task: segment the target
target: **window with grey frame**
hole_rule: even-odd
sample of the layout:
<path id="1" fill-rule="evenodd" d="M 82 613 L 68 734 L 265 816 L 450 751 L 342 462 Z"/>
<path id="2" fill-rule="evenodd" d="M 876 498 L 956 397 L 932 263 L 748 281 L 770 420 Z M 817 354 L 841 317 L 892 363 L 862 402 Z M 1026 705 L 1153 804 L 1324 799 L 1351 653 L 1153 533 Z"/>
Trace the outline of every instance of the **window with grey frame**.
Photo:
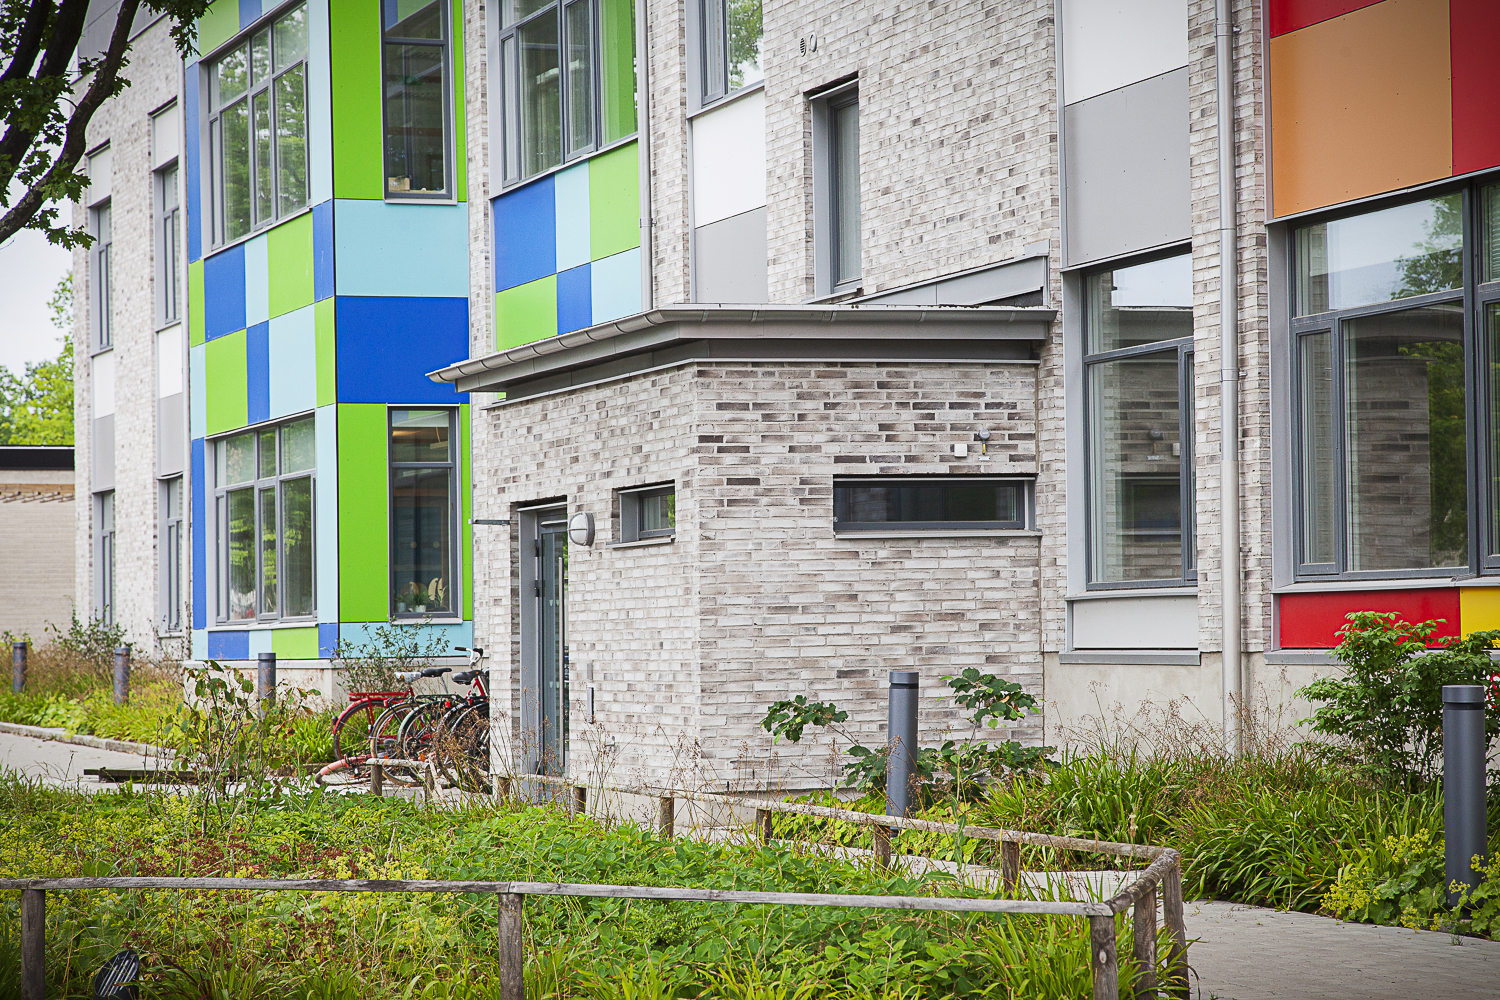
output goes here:
<path id="1" fill-rule="evenodd" d="M 232 435 L 213 442 L 215 525 L 219 567 L 217 621 L 224 622 L 312 618 L 316 613 L 314 578 L 314 479 L 316 464 L 315 421 L 309 416 Z"/>
<path id="2" fill-rule="evenodd" d="M 668 538 L 675 535 L 675 484 L 669 483 L 620 490 L 618 494 L 620 519 L 620 542 L 640 541 L 655 538 Z"/>
<path id="3" fill-rule="evenodd" d="M 111 203 L 106 201 L 90 210 L 91 232 L 94 240 L 90 250 L 90 294 L 95 350 L 101 350 L 111 347 L 113 342 L 112 237 Z"/>
<path id="4" fill-rule="evenodd" d="M 1373 579 L 1500 570 L 1500 432 L 1500 184 L 1464 186 L 1438 195 L 1299 225 L 1290 233 L 1292 367 L 1295 390 L 1295 540 L 1298 576 Z"/>
<path id="5" fill-rule="evenodd" d="M 457 615 L 455 579 L 456 559 L 458 457 L 456 443 L 456 411 L 448 408 L 402 408 L 389 410 L 391 553 L 391 615 L 396 618 Z"/>
<path id="6" fill-rule="evenodd" d="M 624 139 L 636 132 L 635 0 L 499 0 L 500 30 L 499 42 L 503 146 L 503 177 L 506 184 L 522 181 Z"/>
<path id="7" fill-rule="evenodd" d="M 446 199 L 451 197 L 449 117 L 449 14 L 444 0 L 383 0 L 382 7 L 386 197 L 390 199 Z"/>
<path id="8" fill-rule="evenodd" d="M 176 162 L 155 172 L 155 199 L 157 208 L 155 230 L 157 259 L 156 264 L 158 327 L 165 327 L 180 321 L 180 212 L 178 186 L 179 173 Z"/>
<path id="9" fill-rule="evenodd" d="M 1031 522 L 1033 480 L 1014 477 L 888 475 L 876 477 L 835 477 L 833 485 L 834 531 L 839 532 L 909 530 L 922 531 L 1025 530 Z"/>
<path id="10" fill-rule="evenodd" d="M 1193 350 L 1192 273 L 1190 253 L 1182 253 L 1085 275 L 1085 351 L 1084 363 L 1087 448 L 1088 578 L 1091 589 L 1177 585 L 1196 581 L 1193 484 Z"/>
<path id="11" fill-rule="evenodd" d="M 858 87 L 851 83 L 815 97 L 813 104 L 813 135 L 816 178 L 814 185 L 817 253 L 815 268 L 815 286 L 821 296 L 851 291 L 858 287 L 861 277 L 861 233 Z"/>
<path id="12" fill-rule="evenodd" d="M 97 494 L 95 503 L 96 531 L 95 554 L 95 586 L 97 605 L 96 618 L 106 625 L 114 624 L 116 617 L 115 545 L 116 541 L 115 492 L 111 490 Z"/>
<path id="13" fill-rule="evenodd" d="M 175 632 L 182 628 L 182 598 L 184 523 L 183 513 L 182 476 L 161 480 L 159 506 L 161 520 L 158 539 L 158 555 L 160 560 L 159 593 L 162 631 Z"/>
<path id="14" fill-rule="evenodd" d="M 699 0 L 702 93 L 701 103 L 707 105 L 764 80 L 761 51 L 763 31 L 762 0 Z"/>
<path id="15" fill-rule="evenodd" d="M 308 198 L 308 161 L 306 107 L 307 6 L 299 5 L 265 25 L 215 59 L 209 67 L 208 123 L 213 212 L 212 245 L 229 243 L 306 207 Z"/>

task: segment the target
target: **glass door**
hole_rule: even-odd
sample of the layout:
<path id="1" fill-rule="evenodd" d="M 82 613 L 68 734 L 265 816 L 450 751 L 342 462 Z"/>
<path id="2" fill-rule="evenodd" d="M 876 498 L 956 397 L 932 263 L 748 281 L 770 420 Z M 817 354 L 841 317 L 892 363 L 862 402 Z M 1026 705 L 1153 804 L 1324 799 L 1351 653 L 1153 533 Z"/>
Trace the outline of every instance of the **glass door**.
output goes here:
<path id="1" fill-rule="evenodd" d="M 568 650 L 566 632 L 567 570 L 567 542 L 565 509 L 538 516 L 536 584 L 536 626 L 540 705 L 537 716 L 539 729 L 536 741 L 539 751 L 539 774 L 564 775 L 568 743 Z"/>

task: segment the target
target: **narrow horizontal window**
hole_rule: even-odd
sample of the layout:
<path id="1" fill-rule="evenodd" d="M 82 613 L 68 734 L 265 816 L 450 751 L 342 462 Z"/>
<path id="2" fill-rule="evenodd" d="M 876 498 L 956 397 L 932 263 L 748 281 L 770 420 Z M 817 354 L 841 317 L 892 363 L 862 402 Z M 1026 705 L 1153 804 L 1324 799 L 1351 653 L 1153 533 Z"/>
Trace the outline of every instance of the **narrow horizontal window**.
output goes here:
<path id="1" fill-rule="evenodd" d="M 837 531 L 914 529 L 922 530 L 1021 530 L 1028 526 L 1030 480 L 944 477 L 938 478 L 893 476 L 834 480 L 834 526 Z"/>
<path id="2" fill-rule="evenodd" d="M 647 539 L 669 537 L 675 534 L 675 486 L 671 484 L 619 491 L 620 541 L 638 541 Z"/>

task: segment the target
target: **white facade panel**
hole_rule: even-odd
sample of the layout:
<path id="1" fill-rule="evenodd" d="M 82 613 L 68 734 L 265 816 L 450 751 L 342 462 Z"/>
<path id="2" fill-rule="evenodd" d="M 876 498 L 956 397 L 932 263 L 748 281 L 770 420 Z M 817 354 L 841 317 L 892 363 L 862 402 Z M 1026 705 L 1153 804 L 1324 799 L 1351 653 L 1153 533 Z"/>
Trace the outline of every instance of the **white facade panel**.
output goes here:
<path id="1" fill-rule="evenodd" d="M 1066 104 L 1080 101 L 1188 65 L 1187 0 L 1062 0 L 1063 76 L 1063 99 Z"/>
<path id="2" fill-rule="evenodd" d="M 692 121 L 694 226 L 702 226 L 766 206 L 766 148 L 764 91 L 757 91 L 697 117 Z"/>
<path id="3" fill-rule="evenodd" d="M 89 186 L 86 197 L 87 205 L 91 207 L 111 198 L 112 184 L 112 149 L 107 147 L 88 157 L 88 166 Z"/>
<path id="4" fill-rule="evenodd" d="M 1161 597 L 1128 597 L 1080 600 L 1072 602 L 1072 646 L 1076 649 L 1198 649 L 1198 599 L 1194 596 L 1165 596 Z"/>
<path id="5" fill-rule="evenodd" d="M 113 351 L 107 351 L 92 358 L 91 386 L 93 394 L 91 415 L 94 419 L 115 414 L 115 355 Z"/>
<path id="6" fill-rule="evenodd" d="M 182 351 L 181 347 L 182 327 L 178 325 L 160 331 L 156 334 L 157 352 L 158 398 L 165 398 L 182 392 L 184 384 Z"/>
<path id="7" fill-rule="evenodd" d="M 151 121 L 152 137 L 152 167 L 156 169 L 168 164 L 179 156 L 181 142 L 180 138 L 181 132 L 179 105 L 175 102 L 169 107 L 153 116 Z"/>

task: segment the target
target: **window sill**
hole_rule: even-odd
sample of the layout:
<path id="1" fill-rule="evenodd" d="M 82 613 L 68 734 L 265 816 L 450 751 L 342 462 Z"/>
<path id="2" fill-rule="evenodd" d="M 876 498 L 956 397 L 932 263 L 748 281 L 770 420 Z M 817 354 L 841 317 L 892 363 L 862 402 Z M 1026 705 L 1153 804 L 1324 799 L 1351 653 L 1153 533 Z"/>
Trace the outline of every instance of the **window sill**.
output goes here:
<path id="1" fill-rule="evenodd" d="M 689 120 L 708 112 L 720 109 L 754 94 L 763 92 L 765 88 L 765 81 L 763 80 L 721 97 L 715 98 L 712 102 L 700 103 L 696 109 L 689 114 Z"/>
<path id="2" fill-rule="evenodd" d="M 399 613 L 387 623 L 398 626 L 415 626 L 461 624 L 466 620 L 461 616 L 454 614 L 436 614 L 430 615 L 409 613 L 403 614 Z"/>
<path id="3" fill-rule="evenodd" d="M 614 549 L 658 546 L 672 544 L 675 540 L 675 535 L 626 541 L 611 542 L 606 544 L 606 548 Z"/>
<path id="4" fill-rule="evenodd" d="M 845 285 L 830 292 L 801 300 L 802 305 L 813 305 L 837 303 L 863 294 L 863 288 L 860 280 Z"/>
<path id="5" fill-rule="evenodd" d="M 97 357 L 103 354 L 108 353 L 114 350 L 114 344 L 103 347 L 90 347 L 90 352 L 89 357 L 92 358 Z"/>
<path id="6" fill-rule="evenodd" d="M 1075 650 L 1058 653 L 1060 664 L 1102 665 L 1201 666 L 1201 655 L 1198 651 L 1180 650 Z"/>
<path id="7" fill-rule="evenodd" d="M 250 631 L 301 628 L 305 628 L 318 625 L 318 620 L 314 617 L 301 619 L 257 622 L 231 622 L 219 623 L 211 626 L 211 630 L 219 632 L 228 631 Z"/>
<path id="8" fill-rule="evenodd" d="M 428 205 L 451 206 L 460 204 L 455 195 L 446 195 L 439 197 L 405 197 L 393 196 L 388 193 L 382 199 L 386 205 Z"/>
<path id="9" fill-rule="evenodd" d="M 1271 593 L 1278 595 L 1304 593 L 1344 592 L 1374 590 L 1396 590 L 1450 588 L 1458 586 L 1482 585 L 1487 586 L 1500 585 L 1500 581 L 1480 583 L 1481 578 L 1457 580 L 1450 576 L 1359 580 L 1339 579 L 1302 581 L 1280 587 L 1272 588 Z"/>
<path id="10" fill-rule="evenodd" d="M 1159 587 L 1147 587 L 1095 590 L 1067 596 L 1066 601 L 1079 601 L 1124 598 L 1190 596 L 1197 596 L 1198 590 L 1196 586 L 1166 585 Z"/>
<path id="11" fill-rule="evenodd" d="M 844 539 L 941 538 L 990 537 L 994 538 L 1015 537 L 1040 538 L 1043 532 L 1032 529 L 966 529 L 946 530 L 940 529 L 913 529 L 834 531 L 834 538 Z"/>

